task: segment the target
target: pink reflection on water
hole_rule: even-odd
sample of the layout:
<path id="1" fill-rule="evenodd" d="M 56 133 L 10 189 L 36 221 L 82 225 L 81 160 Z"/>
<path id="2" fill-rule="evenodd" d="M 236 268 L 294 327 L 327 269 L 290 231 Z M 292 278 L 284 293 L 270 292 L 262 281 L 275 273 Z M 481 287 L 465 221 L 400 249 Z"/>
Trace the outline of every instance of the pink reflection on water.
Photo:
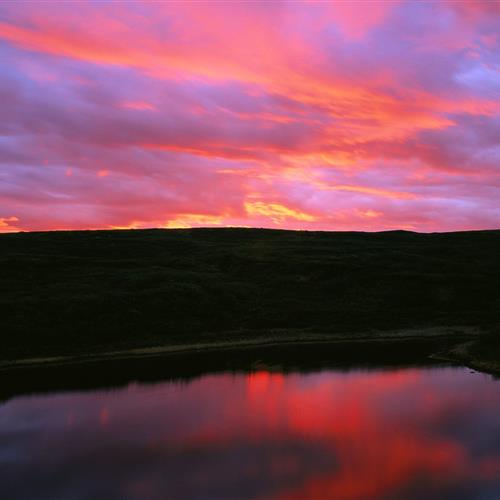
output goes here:
<path id="1" fill-rule="evenodd" d="M 14 398 L 0 407 L 0 459 L 4 472 L 0 472 L 12 497 L 29 497 L 38 494 L 76 498 L 99 496 L 127 498 L 337 498 L 356 499 L 379 498 L 469 498 L 474 495 L 500 495 L 500 383 L 486 376 L 455 368 L 418 369 L 281 374 L 263 371 L 247 374 L 207 375 L 189 382 L 129 386 L 124 389 Z"/>

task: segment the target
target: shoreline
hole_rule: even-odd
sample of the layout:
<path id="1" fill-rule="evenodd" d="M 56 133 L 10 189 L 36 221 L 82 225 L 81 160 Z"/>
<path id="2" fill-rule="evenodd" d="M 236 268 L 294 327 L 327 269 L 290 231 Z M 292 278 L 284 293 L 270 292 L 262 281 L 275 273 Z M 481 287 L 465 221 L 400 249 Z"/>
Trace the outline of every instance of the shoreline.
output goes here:
<path id="1" fill-rule="evenodd" d="M 447 361 L 462 364 L 467 367 L 481 372 L 490 374 L 494 376 L 500 376 L 500 361 L 493 360 L 479 357 L 477 355 L 470 352 L 470 348 L 474 346 L 477 340 L 471 340 L 456 345 L 447 351 L 431 355 L 431 358 L 440 361 Z"/>
<path id="2" fill-rule="evenodd" d="M 435 327 L 368 332 L 346 335 L 319 334 L 299 335 L 262 336 L 251 339 L 226 340 L 209 342 L 197 342 L 182 344 L 167 344 L 145 347 L 80 354 L 45 356 L 0 361 L 0 372 L 5 372 L 27 368 L 31 369 L 49 367 L 79 365 L 89 363 L 112 361 L 122 361 L 173 356 L 179 354 L 221 352 L 229 350 L 242 350 L 251 348 L 319 344 L 339 345 L 358 344 L 416 342 L 434 341 L 453 342 L 454 346 L 445 353 L 436 353 L 434 359 L 462 363 L 466 358 L 453 357 L 454 350 L 465 343 L 469 343 L 479 339 L 482 333 L 480 328 L 460 326 L 449 327 Z M 500 364 L 495 370 L 500 372 Z"/>

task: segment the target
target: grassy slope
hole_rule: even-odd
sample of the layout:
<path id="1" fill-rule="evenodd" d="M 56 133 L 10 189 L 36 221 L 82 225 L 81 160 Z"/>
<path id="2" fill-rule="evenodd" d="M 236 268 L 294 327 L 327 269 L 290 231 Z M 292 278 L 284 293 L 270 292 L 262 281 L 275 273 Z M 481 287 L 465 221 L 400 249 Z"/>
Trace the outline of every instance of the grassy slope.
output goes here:
<path id="1" fill-rule="evenodd" d="M 10 234 L 0 236 L 0 283 L 1 359 L 9 358 L 161 344 L 245 338 L 269 334 L 285 336 L 290 330 L 340 333 L 447 325 L 473 325 L 494 328 L 500 324 L 500 231 L 469 232 L 425 235 L 407 232 L 366 233 L 302 232 L 247 229 L 194 229 L 185 230 L 95 231 Z"/>

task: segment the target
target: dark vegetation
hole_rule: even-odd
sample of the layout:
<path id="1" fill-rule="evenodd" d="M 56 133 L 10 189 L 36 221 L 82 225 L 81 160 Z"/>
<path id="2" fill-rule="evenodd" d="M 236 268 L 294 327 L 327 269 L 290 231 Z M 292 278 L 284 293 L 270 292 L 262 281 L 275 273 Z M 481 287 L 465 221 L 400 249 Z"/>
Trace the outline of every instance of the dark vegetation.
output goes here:
<path id="1" fill-rule="evenodd" d="M 481 342 L 474 342 L 468 349 L 468 353 L 473 356 L 483 361 L 488 361 L 500 367 L 500 336 L 497 331 L 492 331 L 481 337 Z"/>
<path id="2" fill-rule="evenodd" d="M 263 334 L 286 336 L 289 331 L 323 332 L 332 334 L 447 325 L 473 325 L 493 332 L 500 323 L 500 231 L 423 234 L 400 231 L 377 233 L 302 232 L 228 228 L 224 229 L 98 231 L 5 234 L 0 236 L 0 293 L 1 355 L 3 359 L 59 353 L 91 352 L 104 349 L 251 338 Z"/>

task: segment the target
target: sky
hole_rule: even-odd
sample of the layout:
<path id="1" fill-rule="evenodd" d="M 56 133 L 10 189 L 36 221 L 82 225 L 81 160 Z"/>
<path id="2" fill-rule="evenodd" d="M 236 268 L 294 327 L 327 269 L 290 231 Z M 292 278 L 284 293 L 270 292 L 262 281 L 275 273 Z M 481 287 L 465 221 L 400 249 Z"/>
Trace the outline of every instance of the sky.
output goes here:
<path id="1" fill-rule="evenodd" d="M 28 2 L 7 0 L 0 3 L 0 232 L 41 230 L 219 226 L 242 226 L 315 230 L 411 230 L 424 232 L 500 228 L 500 2 L 391 1 L 379 2 L 221 2 Z"/>

